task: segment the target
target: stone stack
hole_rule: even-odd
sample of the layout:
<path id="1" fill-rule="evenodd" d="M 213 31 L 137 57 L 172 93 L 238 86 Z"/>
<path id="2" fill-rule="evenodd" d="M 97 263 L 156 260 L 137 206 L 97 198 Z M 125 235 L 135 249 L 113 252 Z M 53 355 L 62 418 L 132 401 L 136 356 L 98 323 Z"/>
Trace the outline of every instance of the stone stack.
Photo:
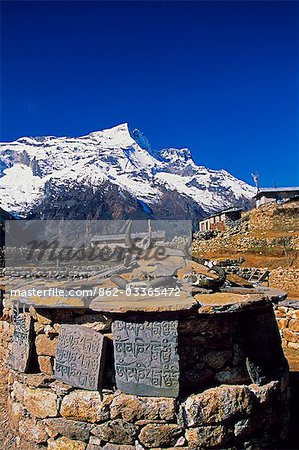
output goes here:
<path id="1" fill-rule="evenodd" d="M 299 350 L 299 300 L 286 300 L 281 302 L 274 306 L 276 316 L 282 340 L 283 347 L 288 347 L 295 350 Z"/>
<path id="2" fill-rule="evenodd" d="M 21 449 L 81 450 L 204 449 L 240 449 L 275 448 L 286 439 L 288 427 L 288 369 L 282 354 L 277 328 L 271 304 L 265 300 L 220 303 L 215 300 L 214 305 L 199 305 L 187 314 L 178 317 L 178 350 L 180 369 L 179 394 L 176 398 L 135 395 L 122 392 L 116 387 L 113 360 L 111 325 L 113 317 L 103 313 L 86 310 L 36 310 L 31 308 L 29 313 L 33 321 L 33 346 L 28 374 L 9 369 L 9 385 L 8 412 Z M 108 341 L 103 383 L 100 391 L 93 391 L 76 388 L 54 378 L 54 371 L 57 342 L 62 324 L 76 324 L 103 333 Z M 8 313 L 2 327 L 2 335 L 6 334 L 7 341 L 11 339 L 13 326 Z M 266 335 L 263 339 L 263 328 Z"/>

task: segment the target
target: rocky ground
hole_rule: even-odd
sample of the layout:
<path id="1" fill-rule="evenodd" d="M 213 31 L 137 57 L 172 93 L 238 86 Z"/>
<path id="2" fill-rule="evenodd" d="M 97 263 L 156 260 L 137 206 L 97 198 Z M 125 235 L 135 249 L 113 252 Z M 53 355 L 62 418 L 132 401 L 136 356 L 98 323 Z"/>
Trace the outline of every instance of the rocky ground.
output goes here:
<path id="1" fill-rule="evenodd" d="M 14 436 L 12 432 L 8 418 L 7 409 L 7 376 L 5 369 L 0 364 L 0 436 L 1 448 L 8 450 L 17 450 L 17 447 Z"/>

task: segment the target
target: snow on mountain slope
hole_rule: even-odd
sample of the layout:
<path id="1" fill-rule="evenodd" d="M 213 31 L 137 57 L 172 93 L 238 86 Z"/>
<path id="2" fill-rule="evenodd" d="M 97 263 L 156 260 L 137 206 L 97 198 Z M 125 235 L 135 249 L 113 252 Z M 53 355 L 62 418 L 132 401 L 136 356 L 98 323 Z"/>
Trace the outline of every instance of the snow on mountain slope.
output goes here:
<path id="1" fill-rule="evenodd" d="M 188 149 L 173 149 L 153 150 L 145 136 L 138 129 L 130 133 L 127 123 L 112 128 L 94 132 L 78 138 L 62 137 L 24 137 L 10 143 L 0 143 L 0 207 L 20 217 L 36 216 L 37 212 L 43 217 L 42 211 L 49 207 L 52 212 L 66 201 L 66 194 L 72 192 L 75 197 L 80 190 L 79 198 L 86 209 L 90 208 L 89 204 L 94 202 L 93 209 L 98 201 L 106 202 L 105 192 L 113 192 L 110 204 L 117 197 L 119 201 L 131 203 L 130 212 L 139 209 L 147 214 L 151 213 L 155 217 L 161 217 L 165 208 L 175 217 L 183 211 L 187 214 L 196 209 L 196 215 L 210 213 L 226 207 L 246 204 L 254 194 L 254 188 L 234 177 L 224 170 L 211 170 L 195 164 Z M 173 209 L 169 208 L 169 203 L 173 202 Z M 90 195 L 96 195 L 92 202 Z M 84 191 L 89 194 L 84 199 Z M 110 208 L 108 201 L 106 208 Z"/>

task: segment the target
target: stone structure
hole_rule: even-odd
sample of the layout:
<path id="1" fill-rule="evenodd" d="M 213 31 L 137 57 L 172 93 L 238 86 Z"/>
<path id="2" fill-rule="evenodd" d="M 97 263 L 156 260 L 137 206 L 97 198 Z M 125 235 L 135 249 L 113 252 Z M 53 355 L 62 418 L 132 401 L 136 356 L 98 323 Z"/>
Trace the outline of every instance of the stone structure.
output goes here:
<path id="1" fill-rule="evenodd" d="M 282 345 L 299 351 L 299 300 L 285 300 L 274 305 L 275 316 L 276 316 L 282 340 Z"/>
<path id="2" fill-rule="evenodd" d="M 261 206 L 261 207 L 253 209 L 249 214 L 250 230 L 255 231 L 259 230 L 262 231 L 276 230 L 277 231 L 286 231 L 297 230 L 298 232 L 299 226 L 298 214 L 299 210 L 299 204 L 298 200 L 293 200 L 282 204 L 270 203 Z"/>
<path id="3" fill-rule="evenodd" d="M 25 373 L 27 370 L 30 363 L 30 359 L 32 350 L 32 343 L 33 339 L 32 332 L 32 320 L 31 316 L 21 313 L 13 316 L 13 322 L 14 328 L 12 344 L 12 348 L 10 354 L 9 360 L 9 365 L 14 369 Z"/>
<path id="4" fill-rule="evenodd" d="M 270 275 L 269 281 L 271 287 L 276 288 L 282 289 L 288 292 L 288 297 L 292 297 L 293 295 L 297 297 L 299 293 L 299 268 L 285 268 L 279 267 L 279 268 L 271 270 Z"/>
<path id="5" fill-rule="evenodd" d="M 239 226 L 241 223 L 241 215 L 242 209 L 238 208 L 232 208 L 227 210 L 221 211 L 210 216 L 200 221 L 199 222 L 199 231 L 201 232 L 213 230 L 223 231 L 232 227 L 235 227 L 238 222 Z"/>
<path id="6" fill-rule="evenodd" d="M 269 203 L 276 202 L 284 202 L 288 200 L 298 198 L 299 196 L 299 187 L 298 186 L 294 187 L 290 187 L 272 188 L 260 188 L 255 196 L 256 202 L 256 207 Z"/>
<path id="7" fill-rule="evenodd" d="M 113 336 L 115 368 L 116 386 L 124 392 L 132 394 L 173 397 L 177 397 L 179 393 L 179 368 L 178 345 L 178 320 L 166 320 L 160 321 L 147 319 L 146 321 L 116 320 L 113 323 Z"/>
<path id="8" fill-rule="evenodd" d="M 19 448 L 25 449 L 46 448 L 53 450 L 76 449 L 81 450 L 121 450 L 173 448 L 182 449 L 238 449 L 277 448 L 285 439 L 288 427 L 288 368 L 282 353 L 279 335 L 271 303 L 261 297 L 218 293 L 199 296 L 192 301 L 181 299 L 173 308 L 169 308 L 165 300 L 156 300 L 159 310 L 158 314 L 153 304 L 147 309 L 141 301 L 128 305 L 103 306 L 100 311 L 68 309 L 37 310 L 31 307 L 26 315 L 34 321 L 33 349 L 27 373 L 9 369 L 9 416 L 19 440 Z M 178 375 L 178 391 L 161 397 L 159 391 L 147 392 L 143 395 L 127 394 L 117 388 L 117 381 L 113 356 L 113 328 L 115 338 L 123 322 L 171 326 L 171 359 Z M 101 391 L 81 389 L 55 379 L 53 373 L 59 335 L 63 326 L 70 324 L 99 333 L 107 338 L 107 350 Z M 11 341 L 14 328 L 10 311 L 5 311 L 1 324 L 3 346 Z M 128 344 L 136 344 L 136 328 L 134 333 L 130 332 Z M 263 349 L 261 353 L 261 338 Z"/>
<path id="9" fill-rule="evenodd" d="M 105 355 L 105 348 L 106 338 L 101 334 L 97 332 L 78 325 L 70 325 L 62 324 L 60 330 L 56 354 L 55 375 L 56 378 L 69 384 L 76 387 L 92 390 L 97 390 L 101 388 L 102 374 L 104 369 Z"/>
<path id="10" fill-rule="evenodd" d="M 247 253 L 278 256 L 285 256 L 286 253 L 294 257 L 299 249 L 299 201 L 291 201 L 279 205 L 275 203 L 266 204 L 247 212 L 242 213 L 241 224 L 241 228 L 238 233 L 232 234 L 226 230 L 216 236 L 208 240 L 203 240 L 196 238 L 193 242 L 193 253 L 203 257 L 212 257 L 213 254 L 222 255 L 237 253 Z"/>

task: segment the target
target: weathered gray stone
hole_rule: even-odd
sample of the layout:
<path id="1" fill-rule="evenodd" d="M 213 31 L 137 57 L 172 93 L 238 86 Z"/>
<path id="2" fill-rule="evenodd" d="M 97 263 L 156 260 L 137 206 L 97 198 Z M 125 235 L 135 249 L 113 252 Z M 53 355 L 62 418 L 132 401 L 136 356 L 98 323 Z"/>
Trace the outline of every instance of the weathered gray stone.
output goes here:
<path id="1" fill-rule="evenodd" d="M 106 421 L 110 419 L 109 409 L 112 399 L 112 395 L 105 395 L 101 397 L 100 393 L 92 391 L 76 390 L 64 397 L 61 406 L 60 414 L 67 419 L 71 419 L 81 421 L 85 421 L 93 423 Z"/>
<path id="2" fill-rule="evenodd" d="M 14 319 L 14 329 L 12 342 L 12 346 L 8 362 L 11 367 L 15 370 L 22 372 L 27 372 L 29 367 L 30 357 L 32 352 L 33 342 L 33 322 L 30 314 L 26 313 L 21 313 L 16 315 Z"/>
<path id="3" fill-rule="evenodd" d="M 163 447 L 174 446 L 178 439 L 183 433 L 183 428 L 177 425 L 173 424 L 148 424 L 142 429 L 139 435 L 139 441 L 147 447 Z"/>
<path id="4" fill-rule="evenodd" d="M 245 415 L 251 414 L 253 407 L 252 394 L 246 386 L 221 386 L 216 388 L 212 388 L 200 394 L 192 395 L 185 401 L 185 413 L 187 425 L 192 426 L 202 425 L 221 422 Z"/>
<path id="5" fill-rule="evenodd" d="M 59 416 L 58 418 L 47 419 L 44 421 L 46 426 L 47 431 L 50 436 L 55 438 L 59 434 L 68 437 L 68 438 L 83 441 L 87 441 L 89 438 L 90 432 L 92 425 L 87 423 L 72 420 L 68 420 Z"/>
<path id="6" fill-rule="evenodd" d="M 124 394 L 119 394 L 113 398 L 110 410 L 111 410 L 111 419 L 121 418 L 126 421 L 132 422 L 138 420 L 144 419 L 153 420 L 162 419 L 160 420 L 172 421 L 175 416 L 175 400 L 170 398 L 140 397 Z"/>
<path id="7" fill-rule="evenodd" d="M 116 383 L 117 387 L 124 392 L 135 395 L 177 397 L 179 390 L 179 373 L 178 340 L 177 328 L 178 324 L 178 320 L 150 321 L 145 321 L 135 322 L 116 320 L 112 324 L 115 367 Z"/>
<path id="8" fill-rule="evenodd" d="M 55 373 L 55 377 L 60 380 L 73 386 L 90 390 L 98 390 L 101 384 L 104 367 L 105 355 L 105 348 L 106 338 L 100 333 L 79 325 L 68 325 L 62 324 L 59 336 L 56 356 Z"/>
<path id="9" fill-rule="evenodd" d="M 104 442 L 119 444 L 134 444 L 136 435 L 137 435 L 138 427 L 130 423 L 124 421 L 120 419 L 116 419 L 96 426 L 92 430 L 92 434 L 99 438 Z"/>
<path id="10" fill-rule="evenodd" d="M 192 450 L 196 450 L 200 448 L 208 448 L 219 447 L 223 448 L 223 445 L 227 444 L 233 434 L 228 429 L 222 425 L 216 425 L 214 426 L 210 426 L 187 429 L 186 433 L 186 437 L 188 441 L 188 449 Z"/>
<path id="11" fill-rule="evenodd" d="M 104 316 L 105 315 L 94 313 L 96 314 L 87 314 L 85 313 L 84 315 L 74 318 L 73 323 L 76 324 L 81 324 L 96 331 L 108 331 L 112 328 L 111 327 L 112 320 Z"/>

